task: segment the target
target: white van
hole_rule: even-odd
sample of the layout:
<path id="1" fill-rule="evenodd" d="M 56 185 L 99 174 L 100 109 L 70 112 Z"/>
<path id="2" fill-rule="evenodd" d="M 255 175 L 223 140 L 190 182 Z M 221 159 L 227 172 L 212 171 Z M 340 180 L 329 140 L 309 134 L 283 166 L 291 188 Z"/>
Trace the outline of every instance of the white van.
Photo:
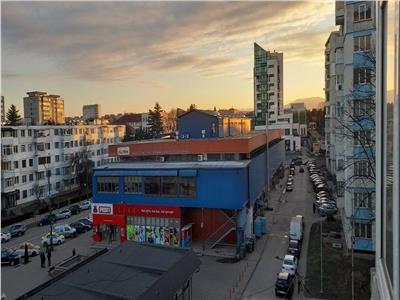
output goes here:
<path id="1" fill-rule="evenodd" d="M 298 216 L 292 217 L 290 224 L 290 239 L 301 241 L 303 238 L 303 229 L 304 231 L 303 217 L 300 215 L 296 215 Z"/>
<path id="2" fill-rule="evenodd" d="M 77 235 L 76 230 L 76 229 L 71 227 L 68 225 L 57 225 L 56 227 L 55 225 L 54 232 L 55 232 L 60 235 L 65 235 L 63 236 L 67 238 L 67 237 L 72 238 L 76 236 Z"/>

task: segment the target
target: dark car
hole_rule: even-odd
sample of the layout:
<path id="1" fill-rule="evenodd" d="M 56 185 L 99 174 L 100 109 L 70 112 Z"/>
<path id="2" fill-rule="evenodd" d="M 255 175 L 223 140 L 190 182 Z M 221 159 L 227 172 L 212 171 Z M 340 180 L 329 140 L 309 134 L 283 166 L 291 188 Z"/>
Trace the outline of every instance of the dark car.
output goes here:
<path id="1" fill-rule="evenodd" d="M 301 243 L 297 240 L 290 240 L 289 242 L 288 249 L 288 253 L 293 255 L 297 257 L 299 257 L 301 252 Z"/>
<path id="2" fill-rule="evenodd" d="M 78 234 L 87 232 L 88 231 L 91 229 L 91 226 L 86 225 L 81 222 L 74 222 L 69 225 L 69 226 L 76 229 L 76 231 Z"/>
<path id="3" fill-rule="evenodd" d="M 70 210 L 72 215 L 75 215 L 80 213 L 81 211 L 81 209 L 79 205 L 71 205 L 73 206 L 69 207 L 69 211 Z"/>
<path id="4" fill-rule="evenodd" d="M 85 225 L 92 227 L 92 223 L 89 219 L 85 218 L 81 218 L 83 219 L 80 219 L 76 222 L 80 222 L 84 224 Z"/>
<path id="5" fill-rule="evenodd" d="M 56 216 L 54 214 L 51 214 L 47 215 L 40 220 L 38 224 L 40 226 L 48 225 L 52 224 L 56 222 Z"/>
<path id="6" fill-rule="evenodd" d="M 2 248 L 1 251 L 1 264 L 6 264 L 15 265 L 20 263 L 20 258 L 19 254 L 15 251 L 11 249 L 7 248 Z"/>
<path id="7" fill-rule="evenodd" d="M 23 224 L 15 224 L 11 226 L 9 232 L 10 233 L 12 237 L 19 236 L 20 236 L 24 235 L 26 230 L 26 226 Z"/>
<path id="8" fill-rule="evenodd" d="M 294 275 L 292 275 L 286 272 L 280 272 L 276 281 L 275 288 L 275 295 L 279 297 L 283 297 L 289 299 L 291 299 L 293 293 L 294 283 Z"/>
<path id="9" fill-rule="evenodd" d="M 304 167 L 302 164 L 299 169 L 300 174 L 301 173 L 304 173 Z"/>

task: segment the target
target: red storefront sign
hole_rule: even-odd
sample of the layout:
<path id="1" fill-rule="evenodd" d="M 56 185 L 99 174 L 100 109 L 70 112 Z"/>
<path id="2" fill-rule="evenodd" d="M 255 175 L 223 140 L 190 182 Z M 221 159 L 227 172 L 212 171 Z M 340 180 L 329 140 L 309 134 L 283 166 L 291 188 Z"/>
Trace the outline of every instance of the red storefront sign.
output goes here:
<path id="1" fill-rule="evenodd" d="M 140 216 L 149 217 L 170 218 L 180 218 L 180 207 L 170 206 L 145 205 L 132 205 L 118 204 L 114 204 L 113 208 L 114 210 L 114 215 L 119 214 L 127 216 Z"/>

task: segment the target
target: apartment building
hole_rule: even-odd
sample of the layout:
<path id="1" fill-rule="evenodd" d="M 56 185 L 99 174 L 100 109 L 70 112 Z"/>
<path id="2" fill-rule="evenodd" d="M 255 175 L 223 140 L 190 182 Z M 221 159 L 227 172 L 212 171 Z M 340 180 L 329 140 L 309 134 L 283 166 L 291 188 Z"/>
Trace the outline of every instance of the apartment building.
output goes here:
<path id="1" fill-rule="evenodd" d="M 64 116 L 64 100 L 58 95 L 49 95 L 48 96 L 46 92 L 35 91 L 31 92 L 27 92 L 28 97 L 24 97 L 24 116 L 26 124 L 35 125 L 57 125 L 65 123 Z"/>
<path id="2" fill-rule="evenodd" d="M 90 105 L 84 105 L 82 109 L 83 120 L 85 120 L 85 121 L 97 119 L 101 117 L 101 105 L 99 104 L 94 104 Z"/>
<path id="3" fill-rule="evenodd" d="M 325 46 L 325 88 L 327 168 L 335 178 L 338 201 L 347 248 L 359 251 L 373 252 L 375 248 L 375 158 L 375 70 L 376 51 L 375 44 L 376 37 L 375 10 L 374 3 L 369 1 L 346 2 L 336 1 L 336 24 L 340 29 L 331 33 Z"/>
<path id="4" fill-rule="evenodd" d="M 5 114 L 5 105 L 4 96 L 1 96 L 1 124 L 4 124 L 6 119 Z"/>
<path id="5" fill-rule="evenodd" d="M 283 95 L 283 53 L 267 51 L 254 42 L 254 102 L 255 130 L 266 130 L 266 120 L 268 120 L 268 129 L 282 129 L 286 135 L 282 136 L 285 140 L 285 149 L 288 151 L 299 151 L 301 148 L 301 137 L 307 137 L 307 128 L 306 111 L 304 104 L 300 103 L 291 105 L 289 109 L 284 110 Z"/>
<path id="6" fill-rule="evenodd" d="M 400 209 L 399 205 L 400 193 L 400 140 L 399 136 L 400 130 L 399 110 L 400 72 L 400 2 L 393 0 L 376 2 L 377 30 L 377 41 L 376 108 L 376 152 L 380 154 L 376 158 L 376 214 L 375 267 L 371 272 L 371 299 L 386 299 L 391 300 L 400 299 Z"/>
<path id="7" fill-rule="evenodd" d="M 74 165 L 76 157 L 83 153 L 93 162 L 93 166 L 98 167 L 114 159 L 108 156 L 108 146 L 122 142 L 125 132 L 125 126 L 105 125 L 78 125 L 76 126 L 5 126 L 1 128 L 2 156 L 1 185 L 2 211 L 11 209 L 15 211 L 37 199 L 38 195 L 42 198 L 49 196 L 49 189 L 52 197 L 60 193 L 74 190 L 78 188 L 76 169 Z M 47 179 L 50 174 L 50 187 Z"/>

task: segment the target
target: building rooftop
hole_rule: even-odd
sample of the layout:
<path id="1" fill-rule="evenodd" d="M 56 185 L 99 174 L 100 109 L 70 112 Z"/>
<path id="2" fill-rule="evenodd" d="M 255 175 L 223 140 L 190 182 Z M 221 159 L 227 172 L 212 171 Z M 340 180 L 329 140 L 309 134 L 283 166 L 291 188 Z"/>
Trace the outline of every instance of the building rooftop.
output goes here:
<path id="1" fill-rule="evenodd" d="M 55 299 L 59 300 L 68 299 L 166 299 L 173 299 L 177 291 L 184 286 L 198 268 L 201 262 L 192 251 L 167 247 L 154 246 L 128 241 L 81 266 L 72 272 L 60 276 L 61 278 L 50 284 L 44 284 L 42 289 L 30 295 L 30 299 Z"/>

